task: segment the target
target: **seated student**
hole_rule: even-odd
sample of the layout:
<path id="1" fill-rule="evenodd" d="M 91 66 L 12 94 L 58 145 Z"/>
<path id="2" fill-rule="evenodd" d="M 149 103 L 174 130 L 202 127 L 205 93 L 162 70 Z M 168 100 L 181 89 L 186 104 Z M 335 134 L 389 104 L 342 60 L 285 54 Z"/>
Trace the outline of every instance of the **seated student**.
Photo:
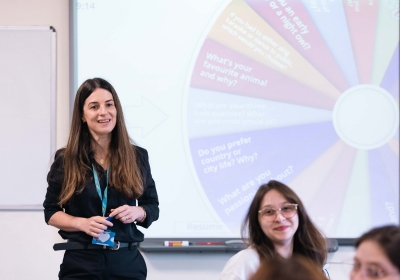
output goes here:
<path id="1" fill-rule="evenodd" d="M 260 187 L 254 197 L 242 226 L 242 238 L 247 241 L 248 248 L 241 251 L 234 255 L 226 264 L 220 276 L 219 280 L 246 280 L 258 270 L 261 261 L 274 259 L 278 257 L 289 258 L 295 253 L 304 256 L 314 263 L 322 271 L 324 265 L 327 257 L 327 250 L 325 240 L 323 236 L 312 222 L 299 198 L 287 185 L 274 180 L 272 180 Z"/>
<path id="2" fill-rule="evenodd" d="M 355 245 L 356 249 L 354 260 L 354 265 L 351 274 L 351 280 L 362 279 L 375 279 L 400 280 L 400 226 L 389 225 L 373 229 L 364 234 L 357 240 Z"/>
<path id="3" fill-rule="evenodd" d="M 272 259 L 268 261 L 262 261 L 259 268 L 255 274 L 249 280 L 326 280 L 326 277 L 322 271 L 312 262 L 307 258 L 303 256 L 299 255 L 295 255 L 289 259 L 279 258 Z"/>

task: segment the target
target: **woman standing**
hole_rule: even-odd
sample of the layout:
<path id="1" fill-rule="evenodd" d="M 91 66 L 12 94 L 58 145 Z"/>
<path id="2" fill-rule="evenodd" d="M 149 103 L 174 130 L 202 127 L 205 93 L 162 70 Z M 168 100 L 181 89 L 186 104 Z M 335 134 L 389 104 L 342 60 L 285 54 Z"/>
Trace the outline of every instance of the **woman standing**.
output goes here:
<path id="1" fill-rule="evenodd" d="M 220 276 L 219 280 L 247 280 L 257 271 L 260 265 L 260 261 L 265 261 L 277 258 L 289 258 L 294 254 L 302 255 L 314 263 L 322 271 L 324 265 L 327 257 L 327 250 L 325 240 L 323 236 L 318 230 L 311 220 L 298 196 L 287 186 L 277 181 L 272 180 L 260 187 L 254 197 L 242 226 L 242 238 L 247 241 L 249 247 L 239 252 L 230 259 L 225 266 Z"/>
<path id="2" fill-rule="evenodd" d="M 59 235 L 68 242 L 55 245 L 55 249 L 66 249 L 59 273 L 59 279 L 146 279 L 147 269 L 144 260 L 136 246 L 145 236 L 137 229 L 137 225 L 147 228 L 158 218 L 159 214 L 157 191 L 150 170 L 147 151 L 132 144 L 126 128 L 121 105 L 117 94 L 111 84 L 101 78 L 87 79 L 79 88 L 75 99 L 70 134 L 66 147 L 57 151 L 47 178 L 48 186 L 44 204 L 45 222 L 59 229 Z"/>

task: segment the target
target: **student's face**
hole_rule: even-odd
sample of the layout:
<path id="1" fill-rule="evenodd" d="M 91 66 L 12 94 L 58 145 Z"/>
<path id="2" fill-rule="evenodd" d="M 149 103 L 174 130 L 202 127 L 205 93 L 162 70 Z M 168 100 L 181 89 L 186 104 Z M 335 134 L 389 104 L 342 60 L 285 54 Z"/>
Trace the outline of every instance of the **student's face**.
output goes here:
<path id="1" fill-rule="evenodd" d="M 272 241 L 274 245 L 287 245 L 291 243 L 294 235 L 298 228 L 299 222 L 298 214 L 296 213 L 293 217 L 289 218 L 285 218 L 280 211 L 277 211 L 276 215 L 266 219 L 259 215 L 258 219 L 262 229 L 265 235 Z M 278 209 L 282 207 L 287 204 L 291 204 L 281 193 L 273 189 L 265 194 L 261 203 L 259 210 L 266 208 L 271 208 Z"/>
<path id="2" fill-rule="evenodd" d="M 92 93 L 85 101 L 83 108 L 83 115 L 82 120 L 87 123 L 90 132 L 95 139 L 106 136 L 110 137 L 112 131 L 116 125 L 116 121 L 117 113 L 112 95 L 109 91 L 101 88 L 98 88 L 92 92 Z"/>
<path id="3" fill-rule="evenodd" d="M 396 267 L 392 264 L 378 243 L 372 240 L 366 240 L 359 245 L 356 251 L 354 259 L 354 265 L 353 269 L 351 273 L 351 280 L 368 279 L 400 280 L 400 273 Z"/>

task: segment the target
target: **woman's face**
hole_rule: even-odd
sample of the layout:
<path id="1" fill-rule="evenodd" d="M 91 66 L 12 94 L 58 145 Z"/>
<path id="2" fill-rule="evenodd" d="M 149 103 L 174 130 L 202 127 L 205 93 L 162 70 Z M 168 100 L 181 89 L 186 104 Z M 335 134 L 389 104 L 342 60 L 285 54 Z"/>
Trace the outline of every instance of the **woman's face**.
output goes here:
<path id="1" fill-rule="evenodd" d="M 265 235 L 272 241 L 274 245 L 287 245 L 291 243 L 294 235 L 298 228 L 299 222 L 298 213 L 294 214 L 294 216 L 290 218 L 286 218 L 282 215 L 281 211 L 277 211 L 275 215 L 267 218 L 262 215 L 259 215 L 258 219 L 261 227 Z M 265 194 L 261 202 L 260 208 L 259 210 L 270 208 L 279 209 L 288 204 L 291 204 L 281 193 L 274 189 L 272 189 Z"/>
<path id="2" fill-rule="evenodd" d="M 82 120 L 87 123 L 90 132 L 95 139 L 106 136 L 106 137 L 110 137 L 112 131 L 116 125 L 116 121 L 117 113 L 112 95 L 109 91 L 101 88 L 98 88 L 92 92 L 92 93 L 85 101 L 83 108 L 83 115 Z"/>
<path id="3" fill-rule="evenodd" d="M 392 264 L 380 246 L 376 241 L 370 240 L 364 240 L 358 247 L 354 259 L 354 265 L 353 269 L 351 273 L 351 280 L 366 279 L 375 279 L 396 280 L 400 280 L 400 273 L 396 267 Z"/>

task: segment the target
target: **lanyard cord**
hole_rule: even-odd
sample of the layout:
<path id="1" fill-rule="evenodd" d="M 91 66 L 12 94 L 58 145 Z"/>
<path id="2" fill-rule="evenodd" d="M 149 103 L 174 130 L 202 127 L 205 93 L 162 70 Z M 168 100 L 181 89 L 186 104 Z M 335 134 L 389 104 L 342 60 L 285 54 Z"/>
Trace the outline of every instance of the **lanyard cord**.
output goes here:
<path id="1" fill-rule="evenodd" d="M 108 185 L 108 176 L 109 168 L 107 169 L 106 174 L 106 187 L 104 191 L 104 196 L 102 196 L 102 194 L 98 177 L 97 173 L 92 163 L 92 167 L 94 178 L 94 184 L 95 182 L 97 192 L 102 203 L 102 211 L 103 217 L 105 216 L 107 204 Z"/>

